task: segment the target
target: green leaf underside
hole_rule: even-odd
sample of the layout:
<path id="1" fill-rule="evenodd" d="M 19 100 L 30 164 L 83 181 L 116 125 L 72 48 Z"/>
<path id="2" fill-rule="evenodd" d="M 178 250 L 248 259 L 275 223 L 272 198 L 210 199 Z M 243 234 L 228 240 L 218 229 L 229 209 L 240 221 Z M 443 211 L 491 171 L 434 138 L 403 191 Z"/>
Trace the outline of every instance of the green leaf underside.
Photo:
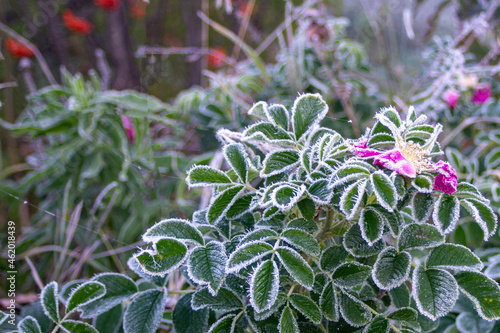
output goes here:
<path id="1" fill-rule="evenodd" d="M 151 289 L 135 297 L 128 307 L 124 315 L 124 320 L 123 325 L 125 333 L 154 333 L 160 324 L 161 318 L 164 311 L 167 293 L 163 291 Z"/>
<path id="2" fill-rule="evenodd" d="M 122 325 L 123 317 L 122 319 L 123 313 L 123 308 L 122 304 L 118 304 L 109 310 L 97 316 L 94 322 L 94 326 L 98 332 L 105 332 L 116 333 Z"/>
<path id="3" fill-rule="evenodd" d="M 385 249 L 379 254 L 373 270 L 373 279 L 379 288 L 386 290 L 389 290 L 399 286 L 406 281 L 409 275 L 411 264 L 411 255 L 406 252 L 398 253 L 394 247 L 390 246 Z"/>
<path id="4" fill-rule="evenodd" d="M 457 283 L 451 274 L 446 271 L 438 269 L 425 269 L 422 267 L 418 267 L 414 270 L 412 283 L 414 290 L 414 294 L 413 295 L 420 312 L 432 320 L 434 320 L 447 314 L 454 305 L 458 297 L 458 288 Z"/>
<path id="5" fill-rule="evenodd" d="M 256 269 L 252 277 L 250 285 L 250 295 L 252 306 L 256 312 L 261 312 L 270 308 L 276 301 L 278 295 L 279 279 L 279 271 L 275 262 L 271 260 L 267 260 L 260 264 Z"/>

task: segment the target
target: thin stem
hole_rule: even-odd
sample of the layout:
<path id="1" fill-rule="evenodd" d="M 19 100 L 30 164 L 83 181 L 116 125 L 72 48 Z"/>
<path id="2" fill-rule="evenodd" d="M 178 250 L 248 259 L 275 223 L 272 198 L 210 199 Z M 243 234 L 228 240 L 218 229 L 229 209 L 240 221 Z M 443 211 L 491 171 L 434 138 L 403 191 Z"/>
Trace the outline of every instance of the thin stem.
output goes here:
<path id="1" fill-rule="evenodd" d="M 325 240 L 324 239 L 325 235 L 330 229 L 332 225 L 334 218 L 335 215 L 332 209 L 328 207 L 327 206 L 325 222 L 323 224 L 321 231 L 316 235 L 316 239 L 319 241 Z"/>

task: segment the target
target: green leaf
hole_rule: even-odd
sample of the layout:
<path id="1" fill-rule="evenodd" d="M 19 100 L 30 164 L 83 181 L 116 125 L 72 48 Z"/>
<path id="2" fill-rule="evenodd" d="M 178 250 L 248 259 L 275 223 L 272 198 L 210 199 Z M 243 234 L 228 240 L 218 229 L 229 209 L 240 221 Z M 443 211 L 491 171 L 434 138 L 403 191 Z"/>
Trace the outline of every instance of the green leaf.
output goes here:
<path id="1" fill-rule="evenodd" d="M 348 252 L 344 248 L 343 246 L 339 245 L 333 245 L 325 250 L 322 254 L 320 260 L 320 266 L 323 271 L 332 271 L 335 269 L 346 260 L 348 256 Z"/>
<path id="2" fill-rule="evenodd" d="M 398 240 L 398 247 L 399 251 L 414 249 L 421 249 L 439 246 L 445 242 L 444 237 L 437 228 L 431 225 L 425 224 L 410 224 L 403 229 Z"/>
<path id="3" fill-rule="evenodd" d="M 70 313 L 76 309 L 97 299 L 104 296 L 106 291 L 106 287 L 101 282 L 90 281 L 82 284 L 72 291 L 71 295 L 69 297 L 66 308 L 66 313 Z"/>
<path id="4" fill-rule="evenodd" d="M 123 309 L 122 304 L 119 304 L 107 311 L 97 316 L 94 322 L 94 326 L 98 332 L 102 332 L 117 333 L 122 325 L 122 321 Z"/>
<path id="5" fill-rule="evenodd" d="M 307 253 L 312 255 L 319 256 L 321 250 L 320 246 L 314 237 L 308 233 L 302 230 L 290 228 L 282 232 L 281 237 L 284 240 L 295 247 Z"/>
<path id="6" fill-rule="evenodd" d="M 314 274 L 311 268 L 307 262 L 302 258 L 299 253 L 290 248 L 281 246 L 276 249 L 276 253 L 281 262 L 287 271 L 292 277 L 294 280 L 306 288 L 311 289 L 313 285 L 314 281 Z"/>
<path id="7" fill-rule="evenodd" d="M 335 285 L 346 288 L 351 288 L 362 284 L 371 274 L 371 267 L 366 265 L 360 264 L 356 262 L 348 262 L 339 266 L 333 273 L 331 277 Z"/>
<path id="8" fill-rule="evenodd" d="M 344 238 L 343 243 L 345 249 L 351 254 L 356 257 L 369 257 L 377 254 L 384 248 L 384 244 L 383 240 L 376 241 L 371 247 L 362 236 L 359 224 L 356 223 L 352 225 L 350 229 L 344 234 Z"/>
<path id="9" fill-rule="evenodd" d="M 394 212 L 390 212 L 381 206 L 377 204 L 370 204 L 365 206 L 365 208 L 373 209 L 379 213 L 383 218 L 384 222 L 390 230 L 392 235 L 397 238 L 400 232 L 404 225 L 404 221 L 402 216 L 400 212 L 396 210 Z"/>
<path id="10" fill-rule="evenodd" d="M 165 290 L 161 290 L 151 289 L 153 290 L 148 290 L 140 294 L 134 298 L 127 308 L 124 315 L 123 326 L 125 333 L 154 333 L 159 327 L 165 306 L 167 294 Z"/>
<path id="11" fill-rule="evenodd" d="M 66 320 L 61 323 L 61 326 L 66 332 L 71 333 L 99 333 L 94 327 L 87 323 L 79 321 L 71 320 Z"/>
<path id="12" fill-rule="evenodd" d="M 227 264 L 227 273 L 233 273 L 237 272 L 247 266 L 248 266 L 264 257 L 266 255 L 272 253 L 273 247 L 267 243 L 259 241 L 253 241 L 243 245 L 235 250 L 229 257 Z"/>
<path id="13" fill-rule="evenodd" d="M 194 167 L 189 171 L 186 179 L 186 183 L 191 187 L 208 187 L 215 186 L 228 185 L 233 184 L 231 180 L 223 171 L 217 170 L 208 166 L 199 165 Z"/>
<path id="14" fill-rule="evenodd" d="M 382 238 L 384 229 L 384 216 L 377 211 L 369 206 L 368 206 L 361 210 L 358 224 L 359 222 L 362 238 L 371 246 L 376 242 Z"/>
<path id="15" fill-rule="evenodd" d="M 45 315 L 51 319 L 56 323 L 60 322 L 59 308 L 58 295 L 58 286 L 57 282 L 53 281 L 44 287 L 42 291 L 40 296 L 41 302 Z"/>
<path id="16" fill-rule="evenodd" d="M 443 244 L 433 249 L 426 260 L 426 267 L 431 268 L 438 268 L 451 269 L 457 271 L 482 271 L 483 265 L 480 259 L 466 247 L 458 244 Z"/>
<path id="17" fill-rule="evenodd" d="M 391 300 L 391 303 L 397 308 L 402 308 L 410 306 L 410 293 L 407 286 L 404 283 L 398 287 L 395 288 L 388 291 L 389 296 Z"/>
<path id="18" fill-rule="evenodd" d="M 253 316 L 254 316 L 256 320 L 261 321 L 265 320 L 269 318 L 274 314 L 286 303 L 288 299 L 286 294 L 282 293 L 279 293 L 276 301 L 272 307 L 268 310 L 258 313 L 254 311 L 251 307 L 247 307 L 247 311 L 251 308 L 253 312 Z M 277 327 L 277 322 L 275 326 L 273 327 Z M 272 316 L 275 317 L 277 316 Z"/>
<path id="19" fill-rule="evenodd" d="M 372 314 L 364 303 L 352 295 L 346 292 L 341 291 L 339 297 L 339 306 L 340 312 L 345 321 L 350 325 L 356 327 L 360 327 L 366 325 L 372 318 Z"/>
<path id="20" fill-rule="evenodd" d="M 404 283 L 409 277 L 412 259 L 410 254 L 406 252 L 402 252 L 398 253 L 394 247 L 390 246 L 379 253 L 379 254 L 373 268 L 373 272 L 372 276 L 375 283 L 380 289 L 389 290 L 397 287 Z"/>
<path id="21" fill-rule="evenodd" d="M 289 126 L 289 114 L 285 107 L 283 105 L 277 104 L 273 104 L 267 108 L 267 116 L 268 120 L 276 126 L 278 126 L 287 131 Z"/>
<path id="22" fill-rule="evenodd" d="M 105 286 L 106 290 L 105 294 L 98 299 L 84 305 L 80 306 L 81 314 L 81 318 L 92 318 L 131 298 L 138 290 L 136 285 L 133 280 L 124 275 L 115 273 L 104 273 L 96 276 L 91 280 L 93 281 L 101 283 Z"/>
<path id="23" fill-rule="evenodd" d="M 225 274 L 226 261 L 227 259 L 224 246 L 220 242 L 212 241 L 207 243 L 205 247 L 198 247 L 192 250 L 188 263 L 188 274 L 193 281 L 201 285 L 207 284 L 210 292 L 214 295 L 216 295 L 223 281 Z"/>
<path id="24" fill-rule="evenodd" d="M 250 287 L 250 301 L 252 306 L 256 312 L 262 312 L 271 308 L 276 301 L 278 295 L 279 281 L 279 271 L 275 262 L 271 260 L 268 260 L 261 263 L 255 270 L 251 278 Z"/>
<path id="25" fill-rule="evenodd" d="M 406 186 L 405 182 L 404 177 L 396 173 L 394 173 L 391 175 L 391 179 L 393 180 L 394 187 L 395 186 L 398 198 L 403 199 L 406 193 Z"/>
<path id="26" fill-rule="evenodd" d="M 404 307 L 406 308 L 400 308 L 389 314 L 385 317 L 388 319 L 396 321 L 408 327 L 417 330 L 415 331 L 420 331 L 420 326 L 417 321 L 418 319 L 418 313 L 415 309 L 408 307 Z"/>
<path id="27" fill-rule="evenodd" d="M 265 241 L 273 239 L 278 239 L 278 235 L 274 230 L 270 229 L 257 229 L 253 231 L 246 234 L 241 240 L 238 246 L 242 246 L 246 243 L 248 243 L 254 241 Z"/>
<path id="28" fill-rule="evenodd" d="M 417 267 L 413 273 L 412 285 L 413 289 L 413 297 L 420 313 L 433 320 L 434 320 L 447 314 L 452 308 L 458 298 L 458 285 L 454 278 L 449 272 L 438 269 L 425 269 L 422 267 Z"/>
<path id="29" fill-rule="evenodd" d="M 412 199 L 411 209 L 412 217 L 416 223 L 422 223 L 427 221 L 430 216 L 432 210 L 433 204 L 433 198 L 432 193 L 420 193 L 416 192 Z"/>
<path id="30" fill-rule="evenodd" d="M 395 187 L 393 183 L 390 178 L 381 171 L 376 172 L 371 174 L 370 178 L 370 182 L 379 204 L 390 212 L 392 212 L 395 207 L 397 203 L 397 192 Z"/>
<path id="31" fill-rule="evenodd" d="M 228 314 L 230 315 L 223 316 L 213 324 L 212 325 L 209 330 L 208 333 L 233 333 L 234 331 L 233 323 L 235 319 L 236 315 L 234 314 Z"/>
<path id="32" fill-rule="evenodd" d="M 461 200 L 461 203 L 466 207 L 469 212 L 473 217 L 476 223 L 480 226 L 483 231 L 484 240 L 486 241 L 495 233 L 497 226 L 497 216 L 489 206 L 482 201 L 470 198 Z"/>
<path id="33" fill-rule="evenodd" d="M 445 235 L 453 231 L 460 216 L 460 202 L 457 198 L 446 193 L 442 193 L 437 200 L 434 205 L 434 210 L 432 216 L 434 224 L 435 224 L 440 232 Z"/>
<path id="34" fill-rule="evenodd" d="M 243 145 L 238 143 L 230 144 L 224 147 L 224 155 L 226 160 L 238 176 L 242 183 L 246 183 L 248 180 L 248 168 L 249 170 L 248 161 L 248 155 Z"/>
<path id="35" fill-rule="evenodd" d="M 174 239 L 164 238 L 153 244 L 154 251 L 148 250 L 144 250 L 133 256 L 137 259 L 137 260 L 145 273 L 152 275 L 158 275 L 162 276 L 178 268 L 185 260 L 187 258 L 188 252 L 186 245 Z"/>
<path id="36" fill-rule="evenodd" d="M 9 317 L 9 315 L 1 311 L 0 312 L 0 327 Z"/>
<path id="37" fill-rule="evenodd" d="M 355 181 L 367 179 L 370 175 L 370 171 L 367 167 L 360 165 L 356 164 L 346 163 L 346 164 L 336 169 L 331 178 L 331 187 L 335 187 L 337 186 L 346 184 Z"/>
<path id="38" fill-rule="evenodd" d="M 252 210 L 255 206 L 254 200 L 256 197 L 256 193 L 249 193 L 243 195 L 236 200 L 235 201 L 228 210 L 226 214 L 226 218 L 233 220 L 238 218 Z"/>
<path id="39" fill-rule="evenodd" d="M 265 159 L 263 161 L 263 168 L 260 173 L 260 177 L 264 178 L 278 174 L 287 171 L 296 167 L 299 163 L 299 153 L 295 150 L 277 150 L 279 151 L 274 151 L 266 155 Z"/>
<path id="40" fill-rule="evenodd" d="M 210 223 L 214 224 L 220 220 L 225 217 L 226 213 L 229 209 L 239 197 L 238 195 L 243 191 L 244 187 L 243 185 L 238 185 L 227 189 L 217 195 L 217 196 L 210 206 L 207 212 L 207 219 Z"/>
<path id="41" fill-rule="evenodd" d="M 316 303 L 310 298 L 304 295 L 300 294 L 291 294 L 289 297 L 291 303 L 293 307 L 313 322 L 317 324 L 321 322 L 322 316 L 321 311 Z"/>
<path id="42" fill-rule="evenodd" d="M 323 290 L 320 299 L 320 304 L 321 310 L 324 316 L 328 319 L 332 321 L 338 321 L 339 319 L 338 303 L 337 296 L 337 292 L 331 281 L 328 281 Z"/>
<path id="43" fill-rule="evenodd" d="M 276 126 L 271 123 L 267 122 L 261 122 L 252 125 L 246 129 L 243 133 L 243 140 L 248 141 L 263 141 L 273 143 L 288 142 L 291 146 L 293 143 L 292 139 L 288 132 L 279 127 Z"/>
<path id="44" fill-rule="evenodd" d="M 300 333 L 298 325 L 296 320 L 290 307 L 286 306 L 283 310 L 279 323 L 279 332 L 282 333 Z"/>
<path id="45" fill-rule="evenodd" d="M 495 322 L 488 321 L 481 318 L 472 313 L 461 313 L 456 319 L 456 324 L 457 328 L 460 332 L 471 333 L 487 333 L 492 332 L 495 325 Z"/>
<path id="46" fill-rule="evenodd" d="M 273 205 L 284 211 L 287 211 L 293 208 L 300 199 L 306 190 L 306 188 L 304 185 L 298 186 L 285 184 L 277 187 L 272 193 L 271 197 L 273 201 Z"/>
<path id="47" fill-rule="evenodd" d="M 182 333 L 205 332 L 208 319 L 209 315 L 209 310 L 205 308 L 206 309 L 195 310 L 191 307 L 193 295 L 193 293 L 189 293 L 182 296 L 177 302 L 174 309 L 173 314 L 173 323 L 176 333 Z"/>
<path id="48" fill-rule="evenodd" d="M 258 118 L 262 120 L 266 119 L 267 115 L 267 110 L 268 106 L 266 102 L 262 101 L 259 101 L 252 106 L 248 112 L 248 114 Z"/>
<path id="49" fill-rule="evenodd" d="M 309 195 L 317 205 L 324 205 L 329 204 L 331 200 L 333 195 L 333 191 L 329 187 L 329 182 L 325 179 L 320 179 L 311 183 L 307 191 Z"/>
<path id="50" fill-rule="evenodd" d="M 194 310 L 198 310 L 206 308 L 216 311 L 233 311 L 242 308 L 243 306 L 242 302 L 235 293 L 228 289 L 223 287 L 221 287 L 216 295 L 212 295 L 207 288 L 198 288 L 194 294 L 192 298 L 191 305 Z"/>
<path id="51" fill-rule="evenodd" d="M 390 323 L 384 316 L 380 315 L 373 318 L 373 319 L 369 324 L 363 331 L 363 333 L 389 333 Z"/>
<path id="52" fill-rule="evenodd" d="M 98 97 L 93 101 L 96 103 L 101 103 L 105 102 L 113 104 L 121 108 L 129 110 L 126 115 L 134 117 L 142 117 L 150 115 L 166 109 L 167 105 L 157 98 L 150 95 L 139 93 L 133 90 L 124 90 L 120 91 L 108 90 L 107 91 L 100 93 Z"/>
<path id="53" fill-rule="evenodd" d="M 465 182 L 462 182 L 457 185 L 457 190 L 453 195 L 460 198 L 465 199 L 475 199 L 489 204 L 489 200 L 485 198 L 475 186 L 469 183 Z"/>
<path id="54" fill-rule="evenodd" d="M 42 333 L 40 326 L 36 319 L 31 316 L 28 316 L 24 318 L 19 322 L 18 327 L 19 333 Z"/>
<path id="55" fill-rule="evenodd" d="M 298 208 L 303 217 L 307 220 L 311 220 L 314 218 L 316 211 L 316 207 L 314 203 L 311 199 L 307 198 L 305 198 L 297 203 Z"/>
<path id="56" fill-rule="evenodd" d="M 318 227 L 317 223 L 313 220 L 307 220 L 303 218 L 296 218 L 298 219 L 294 219 L 287 224 L 287 227 L 291 229 L 299 229 L 309 233 L 314 233 L 318 231 Z"/>
<path id="57" fill-rule="evenodd" d="M 499 147 L 492 149 L 486 156 L 485 158 L 486 168 L 491 169 L 495 169 L 499 167 L 500 165 L 500 147 Z"/>
<path id="58" fill-rule="evenodd" d="M 361 179 L 350 185 L 345 189 L 341 196 L 340 201 L 340 210 L 346 215 L 346 219 L 350 220 L 354 218 L 362 201 L 368 181 L 365 179 Z"/>
<path id="59" fill-rule="evenodd" d="M 188 220 L 178 219 L 167 219 L 159 222 L 150 228 L 144 233 L 142 237 L 145 242 L 155 242 L 163 238 L 174 238 L 181 241 L 197 244 L 204 245 L 204 241 L 203 236 L 200 231 L 191 224 Z"/>
<path id="60" fill-rule="evenodd" d="M 420 174 L 416 176 L 416 178 L 412 180 L 412 185 L 416 188 L 418 192 L 423 193 L 432 193 L 433 189 L 433 179 L 430 175 Z"/>
<path id="61" fill-rule="evenodd" d="M 291 119 L 293 131 L 296 139 L 298 141 L 304 136 L 308 134 L 313 128 L 321 122 L 328 112 L 328 107 L 320 94 L 304 94 L 295 100 L 292 110 L 292 119 Z"/>
<path id="62" fill-rule="evenodd" d="M 458 284 L 460 291 L 472 301 L 476 310 L 481 317 L 482 318 L 489 321 L 500 319 L 500 287 L 497 282 L 478 272 L 461 272 L 454 275 Z"/>

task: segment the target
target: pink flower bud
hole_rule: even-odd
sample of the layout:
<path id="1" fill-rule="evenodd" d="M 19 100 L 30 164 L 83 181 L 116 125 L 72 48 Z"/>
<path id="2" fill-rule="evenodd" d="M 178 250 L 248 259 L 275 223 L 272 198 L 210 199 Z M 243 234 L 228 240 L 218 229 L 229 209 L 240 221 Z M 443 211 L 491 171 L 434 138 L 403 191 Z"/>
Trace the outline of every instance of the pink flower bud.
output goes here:
<path id="1" fill-rule="evenodd" d="M 484 83 L 476 86 L 474 92 L 472 96 L 472 102 L 477 105 L 481 105 L 485 103 L 488 99 L 490 96 L 491 92 L 491 88 L 489 83 Z"/>
<path id="2" fill-rule="evenodd" d="M 122 123 L 125 130 L 125 133 L 129 142 L 129 144 L 134 144 L 136 136 L 136 133 L 135 128 L 132 123 L 129 117 L 125 116 L 121 116 Z"/>
<path id="3" fill-rule="evenodd" d="M 448 162 L 438 161 L 434 166 L 435 170 L 440 173 L 435 177 L 433 187 L 434 189 L 450 194 L 452 194 L 457 191 L 458 180 L 457 177 L 456 172 L 451 166 Z"/>
<path id="4" fill-rule="evenodd" d="M 460 97 L 460 96 L 459 92 L 452 88 L 450 88 L 444 92 L 442 97 L 451 110 L 454 110 L 457 104 Z"/>

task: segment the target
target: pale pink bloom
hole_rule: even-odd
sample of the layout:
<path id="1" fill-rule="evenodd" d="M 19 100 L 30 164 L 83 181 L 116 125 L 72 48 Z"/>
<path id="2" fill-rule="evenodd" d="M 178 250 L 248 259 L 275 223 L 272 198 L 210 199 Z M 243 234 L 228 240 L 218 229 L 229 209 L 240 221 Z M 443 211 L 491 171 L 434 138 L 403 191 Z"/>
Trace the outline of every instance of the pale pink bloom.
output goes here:
<path id="1" fill-rule="evenodd" d="M 457 189 L 458 180 L 457 177 L 456 172 L 451 166 L 448 162 L 440 161 L 433 165 L 435 170 L 440 173 L 435 177 L 433 187 L 435 189 L 449 194 L 453 194 Z"/>
<path id="2" fill-rule="evenodd" d="M 460 95 L 458 91 L 452 88 L 450 88 L 444 92 L 442 97 L 451 110 L 454 110 L 457 104 L 460 97 Z"/>
<path id="3" fill-rule="evenodd" d="M 125 130 L 125 133 L 130 144 L 134 144 L 136 136 L 136 133 L 135 128 L 132 123 L 129 117 L 125 116 L 121 116 L 122 123 Z"/>
<path id="4" fill-rule="evenodd" d="M 485 103 L 488 99 L 490 96 L 491 92 L 491 88 L 489 83 L 484 83 L 476 86 L 474 92 L 472 96 L 472 102 L 477 105 L 481 105 Z"/>

